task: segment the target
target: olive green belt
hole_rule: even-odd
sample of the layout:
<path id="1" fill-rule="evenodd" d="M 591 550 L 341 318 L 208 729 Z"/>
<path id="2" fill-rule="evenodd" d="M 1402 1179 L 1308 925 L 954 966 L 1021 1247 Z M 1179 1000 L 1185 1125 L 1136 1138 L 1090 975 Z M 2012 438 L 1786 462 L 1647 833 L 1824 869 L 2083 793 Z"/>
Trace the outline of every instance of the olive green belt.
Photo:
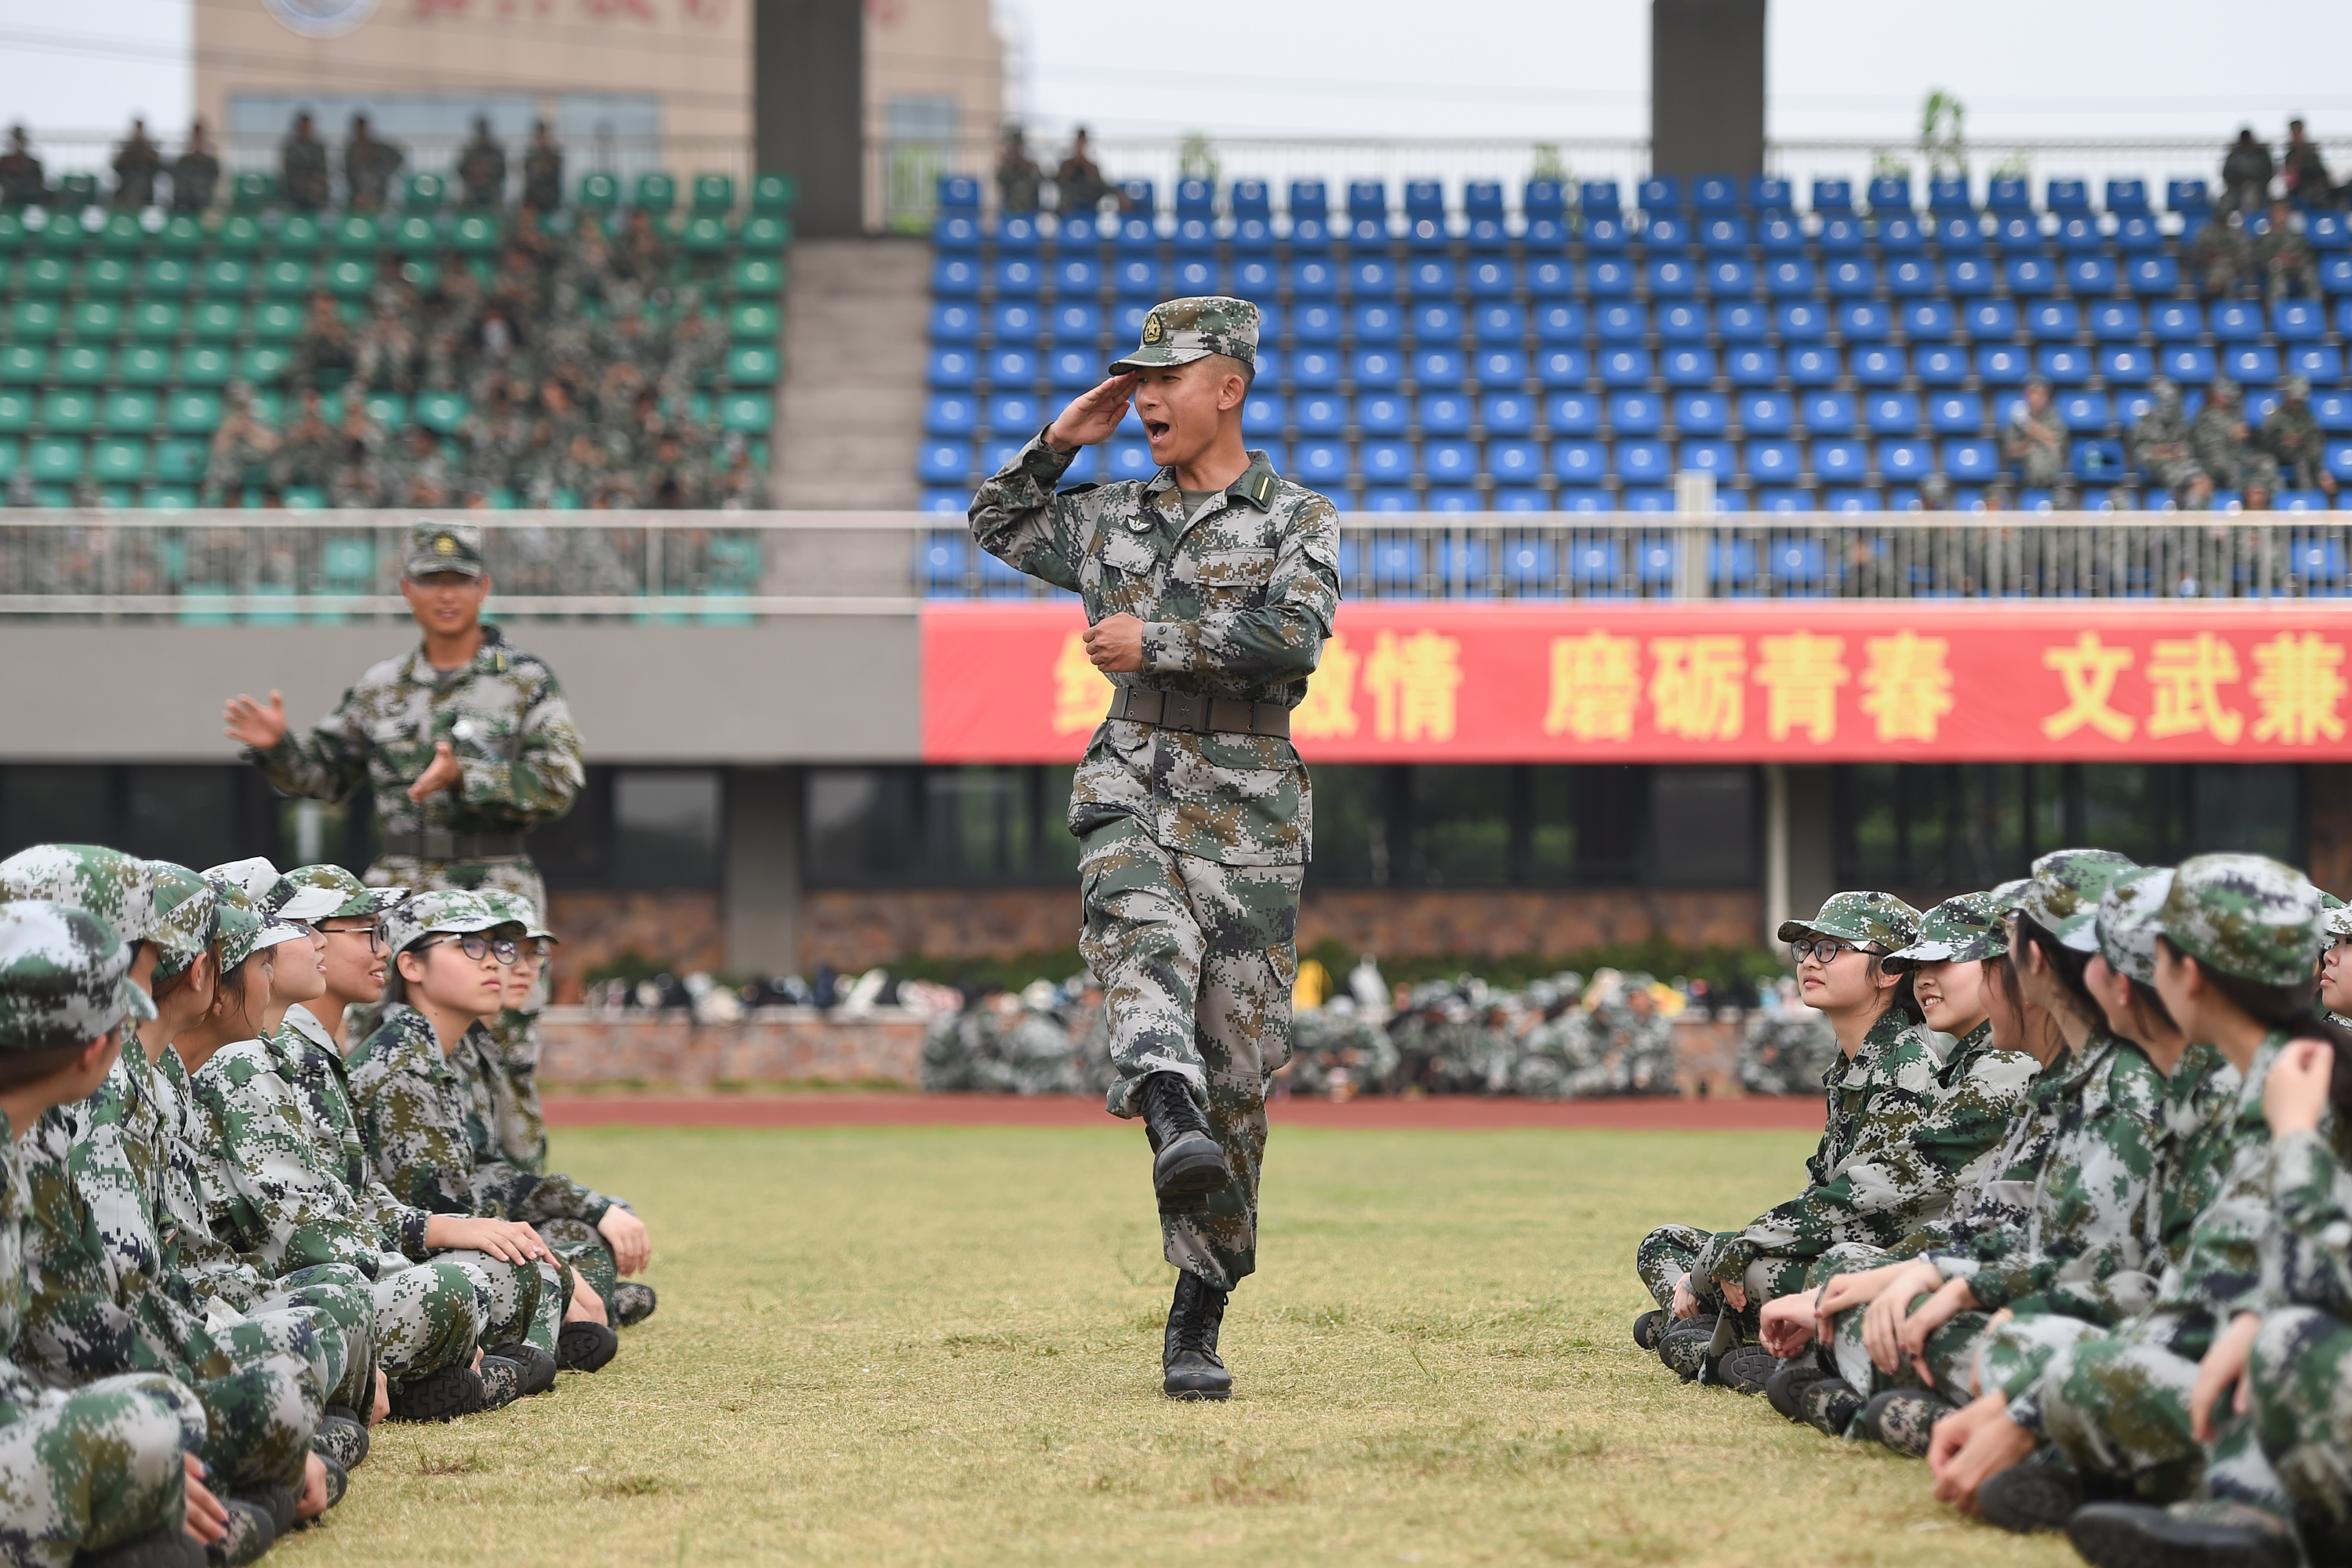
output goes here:
<path id="1" fill-rule="evenodd" d="M 1287 739 L 1290 732 L 1290 710 L 1282 704 L 1171 691 L 1122 689 L 1114 699 L 1108 717 L 1162 728 L 1197 732 L 1233 732 Z"/>

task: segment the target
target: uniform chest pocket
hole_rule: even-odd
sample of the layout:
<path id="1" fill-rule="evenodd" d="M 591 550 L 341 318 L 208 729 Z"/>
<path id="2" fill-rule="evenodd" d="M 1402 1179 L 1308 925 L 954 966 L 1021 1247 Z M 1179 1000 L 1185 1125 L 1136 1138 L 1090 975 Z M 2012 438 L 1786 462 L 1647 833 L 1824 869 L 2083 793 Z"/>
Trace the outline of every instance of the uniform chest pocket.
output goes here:
<path id="1" fill-rule="evenodd" d="M 1099 552 L 1104 566 L 1130 576 L 1141 576 L 1150 574 L 1160 563 L 1160 553 L 1154 547 L 1152 536 L 1139 536 L 1126 532 L 1106 533 Z"/>
<path id="2" fill-rule="evenodd" d="M 1206 602 L 1219 604 L 1239 603 L 1261 597 L 1271 579 L 1277 552 L 1270 548 L 1237 548 L 1199 552 L 1180 557 L 1173 574 L 1178 581 L 1196 584 Z"/>

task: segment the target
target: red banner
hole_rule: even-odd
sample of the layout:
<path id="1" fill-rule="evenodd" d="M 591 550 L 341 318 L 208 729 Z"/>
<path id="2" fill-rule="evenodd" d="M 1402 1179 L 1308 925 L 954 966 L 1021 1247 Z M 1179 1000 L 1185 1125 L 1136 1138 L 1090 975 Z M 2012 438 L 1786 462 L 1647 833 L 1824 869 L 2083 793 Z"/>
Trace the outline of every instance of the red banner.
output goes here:
<path id="1" fill-rule="evenodd" d="M 2320 602 L 1742 602 L 1471 605 L 1394 600 L 1347 603 L 1293 726 L 1297 748 L 1309 762 L 2284 761 L 2347 758 L 2352 605 Z M 1083 657 L 1081 611 L 1069 604 L 929 605 L 923 612 L 923 756 L 938 763 L 1073 762 L 1107 708 L 1110 687 Z"/>

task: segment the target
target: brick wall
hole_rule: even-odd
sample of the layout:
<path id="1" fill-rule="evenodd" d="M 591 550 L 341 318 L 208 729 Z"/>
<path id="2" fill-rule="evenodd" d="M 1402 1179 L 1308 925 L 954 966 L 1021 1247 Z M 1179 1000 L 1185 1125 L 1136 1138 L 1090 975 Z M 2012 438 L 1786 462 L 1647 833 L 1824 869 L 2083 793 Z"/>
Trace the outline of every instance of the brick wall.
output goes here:
<path id="1" fill-rule="evenodd" d="M 1075 879 L 1066 887 L 991 889 L 812 889 L 802 897 L 800 952 L 804 968 L 830 963 L 839 972 L 855 973 L 909 953 L 946 959 L 1003 956 L 1064 948 L 1076 942 L 1079 927 L 1079 901 Z"/>
<path id="2" fill-rule="evenodd" d="M 579 1001 L 583 973 L 630 949 L 680 973 L 724 968 L 725 948 L 719 893 L 715 890 L 612 891 L 559 890 L 550 892 L 551 928 L 558 937 L 552 977 L 555 1002 L 566 1005 Z"/>

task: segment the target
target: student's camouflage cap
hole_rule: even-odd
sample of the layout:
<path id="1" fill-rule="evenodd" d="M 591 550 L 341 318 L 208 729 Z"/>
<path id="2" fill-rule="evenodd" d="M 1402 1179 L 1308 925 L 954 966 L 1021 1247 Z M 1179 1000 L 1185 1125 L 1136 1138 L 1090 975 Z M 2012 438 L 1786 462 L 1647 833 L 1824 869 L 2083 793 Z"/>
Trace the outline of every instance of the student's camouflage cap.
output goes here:
<path id="1" fill-rule="evenodd" d="M 2045 929 L 2066 948 L 2086 953 L 2098 950 L 2094 925 L 2100 897 L 2116 877 L 2137 867 L 2128 858 L 2106 849 L 2077 849 L 2053 850 L 2033 861 L 2032 872 L 2017 907 L 2020 912 Z"/>
<path id="2" fill-rule="evenodd" d="M 430 890 L 412 896 L 383 915 L 386 952 L 394 956 L 431 933 L 468 933 L 512 922 L 478 892 L 454 890 Z"/>
<path id="3" fill-rule="evenodd" d="M 2219 972 L 2260 984 L 2284 986 L 2308 984 L 2323 946 L 2319 890 L 2295 869 L 2263 857 L 2247 854 L 2214 854 L 2192 858 L 2179 865 L 2160 916 L 2162 932 L 2179 950 Z"/>
<path id="4" fill-rule="evenodd" d="M 2326 934 L 2337 937 L 2352 936 L 2352 907 L 2332 894 L 2322 890 L 2320 897 L 2323 908 L 2323 929 Z"/>
<path id="5" fill-rule="evenodd" d="M 23 899 L 0 907 L 0 1050 L 31 1051 L 88 1046 L 126 1020 L 143 1021 L 157 1016 L 146 994 L 128 979 L 132 952 L 105 923 L 82 910 L 53 900 Z"/>
<path id="6" fill-rule="evenodd" d="M 157 918 L 155 940 L 160 954 L 154 974 L 156 979 L 170 979 L 181 973 L 215 943 L 216 933 L 217 899 L 210 883 L 198 872 L 174 863 L 150 860 L 147 864 L 154 879 L 154 901 Z"/>
<path id="7" fill-rule="evenodd" d="M 509 891 L 484 889 L 478 890 L 478 895 L 502 916 L 503 921 L 524 925 L 527 938 L 560 941 L 543 924 L 539 911 L 531 901 Z"/>
<path id="8" fill-rule="evenodd" d="M 2007 915 L 2018 909 L 2032 879 L 2028 877 L 2011 879 L 1998 885 L 1987 894 L 1996 921 L 2005 921 Z"/>
<path id="9" fill-rule="evenodd" d="M 478 578 L 486 573 L 482 531 L 478 525 L 466 522 L 438 522 L 423 519 L 411 526 L 404 555 L 404 575 L 413 579 L 436 574 L 452 574 Z"/>
<path id="10" fill-rule="evenodd" d="M 1810 921 L 1787 920 L 1777 930 L 1781 942 L 1793 942 L 1808 935 L 1818 934 L 1861 943 L 1874 943 L 1889 952 L 1907 947 L 1918 938 L 1921 917 L 1917 910 L 1893 894 L 1881 891 L 1857 890 L 1836 893 L 1823 905 L 1819 914 Z"/>
<path id="11" fill-rule="evenodd" d="M 1912 943 L 1889 957 L 1885 968 L 1897 973 L 1921 963 L 1975 961 L 2000 957 L 2007 950 L 2005 929 L 1990 891 L 1957 895 L 1935 906 L 1921 918 L 1917 936 Z"/>
<path id="12" fill-rule="evenodd" d="M 31 847 L 0 862 L 0 899 L 47 900 L 79 910 L 101 921 L 125 947 L 154 936 L 155 920 L 153 876 L 146 861 L 104 847 L 71 844 L 46 844 Z"/>
<path id="13" fill-rule="evenodd" d="M 255 952 L 305 935 L 303 929 L 277 921 L 256 904 L 236 881 L 208 870 L 205 875 L 215 900 L 215 926 L 214 945 L 222 973 L 226 975 Z"/>
<path id="14" fill-rule="evenodd" d="M 2169 867 L 2143 867 L 2117 875 L 2100 897 L 2095 922 L 2098 950 L 2112 969 L 2132 979 L 2152 986 L 2155 980 L 2155 941 L 2159 930 L 2159 916 L 2173 885 L 2175 871 Z"/>
<path id="15" fill-rule="evenodd" d="M 299 917 L 282 917 L 267 906 L 266 895 L 278 879 L 278 872 L 268 858 L 257 857 L 210 868 L 203 874 L 217 885 L 233 885 L 245 895 L 259 925 L 249 951 L 257 951 L 294 941 L 309 938 L 308 927 L 294 922 Z M 224 959 L 224 970 L 230 965 Z"/>
<path id="16" fill-rule="evenodd" d="M 1185 297 L 1158 304 L 1144 318 L 1139 348 L 1107 367 L 1112 375 L 1146 368 L 1182 364 L 1213 354 L 1223 354 L 1255 366 L 1261 315 L 1255 304 L 1232 297 Z"/>
<path id="17" fill-rule="evenodd" d="M 405 888 L 371 888 L 345 868 L 329 863 L 291 869 L 277 879 L 261 896 L 261 905 L 282 920 L 313 922 L 332 919 L 379 915 L 408 896 Z"/>

